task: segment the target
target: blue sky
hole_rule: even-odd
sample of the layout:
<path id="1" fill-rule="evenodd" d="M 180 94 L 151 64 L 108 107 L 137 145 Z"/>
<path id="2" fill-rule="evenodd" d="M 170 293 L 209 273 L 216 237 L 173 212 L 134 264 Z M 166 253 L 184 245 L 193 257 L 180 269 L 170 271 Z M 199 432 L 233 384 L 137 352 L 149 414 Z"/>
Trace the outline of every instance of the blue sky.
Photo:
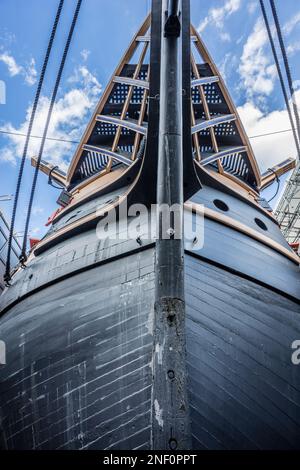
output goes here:
<path id="1" fill-rule="evenodd" d="M 261 15 L 258 0 L 191 0 L 193 24 L 197 27 L 213 58 L 223 74 L 230 92 L 237 106 L 249 136 L 290 128 Z M 62 80 L 52 121 L 48 136 L 78 140 L 106 84 L 129 42 L 150 8 L 150 0 L 84 0 Z M 36 84 L 57 6 L 59 0 L 0 0 L 0 79 L 6 83 L 6 104 L 0 104 L 0 129 L 10 132 L 26 133 L 28 116 L 36 88 Z M 277 0 L 278 13 L 282 25 L 294 80 L 300 79 L 296 72 L 300 69 L 300 4 L 294 0 Z M 57 70 L 61 52 L 75 6 L 75 0 L 66 0 L 51 60 L 33 133 L 40 136 L 43 128 L 43 119 Z M 0 195 L 14 193 L 18 169 L 24 138 L 0 133 Z M 290 133 L 250 140 L 262 170 L 296 153 Z M 40 237 L 45 231 L 44 223 L 55 208 L 58 191 L 48 186 L 46 177 L 40 173 L 31 226 L 31 236 Z M 47 142 L 43 158 L 66 168 L 77 145 L 67 143 Z M 21 199 L 21 209 L 26 203 L 32 175 L 32 169 L 27 161 Z M 24 210 L 20 209 L 17 218 L 17 230 L 21 231 L 24 220 Z M 32 139 L 29 155 L 37 154 L 39 140 Z M 9 216 L 12 202 L 4 202 L 1 207 Z M 275 189 L 274 185 L 267 194 L 271 196 Z"/>

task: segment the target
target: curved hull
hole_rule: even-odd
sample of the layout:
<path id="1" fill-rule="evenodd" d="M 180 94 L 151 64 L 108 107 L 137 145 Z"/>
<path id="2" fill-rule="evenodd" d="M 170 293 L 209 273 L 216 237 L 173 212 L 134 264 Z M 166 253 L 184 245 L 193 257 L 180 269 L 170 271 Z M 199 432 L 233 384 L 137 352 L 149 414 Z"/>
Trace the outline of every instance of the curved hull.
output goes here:
<path id="1" fill-rule="evenodd" d="M 1 446 L 10 449 L 147 449 L 151 447 L 151 432 L 153 421 L 161 418 L 151 411 L 151 394 L 153 383 L 153 356 L 156 352 L 153 344 L 154 312 L 155 245 L 151 239 L 139 246 L 135 240 L 99 242 L 93 229 L 61 241 L 31 261 L 27 269 L 17 274 L 13 286 L 1 297 L 3 312 L 0 322 L 1 334 L 7 345 L 7 366 L 1 366 Z M 291 343 L 300 336 L 299 280 L 298 267 L 293 262 L 263 243 L 209 218 L 204 219 L 204 247 L 193 252 L 187 244 L 185 258 L 186 334 L 189 409 L 191 424 L 192 444 L 195 449 L 300 449 L 300 391 L 299 370 L 291 361 Z M 252 208 L 240 201 L 226 198 L 236 221 L 252 221 Z M 204 187 L 195 198 L 207 205 L 220 193 Z M 265 217 L 271 238 L 280 242 L 280 231 Z M 290 278 L 288 285 L 279 283 L 282 275 Z"/>

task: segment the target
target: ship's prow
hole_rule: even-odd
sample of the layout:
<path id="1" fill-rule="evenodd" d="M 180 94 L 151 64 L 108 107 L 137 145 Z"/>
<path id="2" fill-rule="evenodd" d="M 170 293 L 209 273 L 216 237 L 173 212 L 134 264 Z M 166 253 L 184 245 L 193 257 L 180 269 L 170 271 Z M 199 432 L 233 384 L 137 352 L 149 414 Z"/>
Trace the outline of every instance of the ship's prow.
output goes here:
<path id="1" fill-rule="evenodd" d="M 79 144 L 66 175 L 44 162 L 39 168 L 62 187 L 61 207 L 52 217 L 49 232 L 32 250 L 25 269 L 18 269 L 0 300 L 0 330 L 7 347 L 7 364 L 0 369 L 0 446 L 9 449 L 300 449 L 300 381 L 292 356 L 292 343 L 300 337 L 300 293 L 299 258 L 285 240 L 269 206 L 260 198 L 260 189 L 295 163 L 290 161 L 261 176 L 247 136 L 221 76 L 194 27 L 190 25 L 189 1 L 169 2 L 153 0 L 151 15 L 144 21 L 113 75 Z M 166 142 L 173 144 L 170 134 L 180 136 L 179 147 L 161 146 L 161 46 L 168 38 L 162 9 L 180 19 L 180 31 L 170 34 L 181 55 L 175 82 L 182 84 L 177 104 L 181 116 L 174 124 L 182 123 L 182 134 L 165 128 Z M 162 238 L 161 219 L 151 218 L 151 207 L 174 193 L 172 163 L 164 165 L 170 156 L 178 159 L 180 187 L 176 196 L 183 216 L 180 222 L 185 236 L 177 238 L 177 227 L 171 216 L 166 243 L 158 245 Z M 178 264 L 165 266 L 169 241 Z M 114 236 L 100 236 L 110 220 L 116 229 Z M 158 175 L 158 167 L 167 173 Z M 135 212 L 128 213 L 135 203 Z"/>

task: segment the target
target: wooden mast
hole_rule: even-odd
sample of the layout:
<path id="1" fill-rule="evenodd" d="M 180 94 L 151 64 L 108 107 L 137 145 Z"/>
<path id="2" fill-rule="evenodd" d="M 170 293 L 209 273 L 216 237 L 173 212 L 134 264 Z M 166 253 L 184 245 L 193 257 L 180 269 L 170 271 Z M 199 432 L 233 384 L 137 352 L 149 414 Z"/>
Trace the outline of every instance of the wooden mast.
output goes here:
<path id="1" fill-rule="evenodd" d="M 161 64 L 160 89 L 159 148 L 157 171 L 157 210 L 156 273 L 153 374 L 152 411 L 152 445 L 154 449 L 166 449 L 179 450 L 191 448 L 189 411 L 188 410 L 186 360 L 185 355 L 185 315 L 184 282 L 183 205 L 183 137 L 182 106 L 182 32 L 181 22 L 190 20 L 182 17 L 182 2 L 164 0 L 162 4 Z"/>

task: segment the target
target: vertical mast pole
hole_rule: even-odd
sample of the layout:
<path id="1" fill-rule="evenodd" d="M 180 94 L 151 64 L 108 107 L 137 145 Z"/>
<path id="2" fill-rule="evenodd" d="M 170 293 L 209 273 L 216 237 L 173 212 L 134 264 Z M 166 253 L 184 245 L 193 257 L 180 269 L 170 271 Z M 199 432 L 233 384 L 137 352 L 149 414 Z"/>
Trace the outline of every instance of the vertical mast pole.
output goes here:
<path id="1" fill-rule="evenodd" d="M 160 81 L 160 109 L 157 194 L 158 214 L 157 221 L 158 225 L 156 245 L 156 281 L 153 374 L 152 415 L 152 445 L 154 449 L 165 449 L 178 450 L 191 448 L 190 437 L 190 429 L 186 383 L 187 379 L 185 355 L 185 319 L 184 286 L 183 205 L 183 162 L 182 93 L 182 0 L 162 0 L 161 72 Z M 167 210 L 171 210 L 169 219 Z"/>

